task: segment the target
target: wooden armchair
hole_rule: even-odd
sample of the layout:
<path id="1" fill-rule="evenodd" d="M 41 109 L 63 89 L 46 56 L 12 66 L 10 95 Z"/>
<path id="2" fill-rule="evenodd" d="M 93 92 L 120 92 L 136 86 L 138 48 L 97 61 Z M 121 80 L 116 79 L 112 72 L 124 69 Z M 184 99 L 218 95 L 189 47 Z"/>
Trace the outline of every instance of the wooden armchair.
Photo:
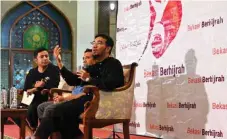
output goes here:
<path id="1" fill-rule="evenodd" d="M 130 65 L 123 66 L 125 79 L 125 85 L 110 92 L 106 92 L 98 89 L 97 87 L 89 85 L 88 86 L 84 86 L 84 92 L 93 92 L 93 99 L 85 104 L 85 109 L 84 113 L 80 116 L 82 120 L 82 124 L 84 125 L 84 139 L 92 139 L 92 128 L 101 128 L 110 125 L 119 123 L 123 123 L 123 127 L 124 139 L 128 139 L 130 138 L 129 131 L 129 123 L 130 121 L 133 102 L 134 92 L 135 79 L 135 75 L 137 64 L 138 63 L 133 63 Z M 69 91 L 65 90 L 57 89 L 54 88 L 50 90 L 52 94 L 56 93 L 64 95 L 68 95 Z"/>

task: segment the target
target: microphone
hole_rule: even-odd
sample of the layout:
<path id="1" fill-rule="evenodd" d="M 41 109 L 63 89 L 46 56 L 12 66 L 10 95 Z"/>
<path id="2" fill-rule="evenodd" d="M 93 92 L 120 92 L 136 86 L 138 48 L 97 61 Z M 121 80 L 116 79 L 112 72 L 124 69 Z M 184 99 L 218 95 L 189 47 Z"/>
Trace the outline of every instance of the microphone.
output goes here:
<path id="1" fill-rule="evenodd" d="M 82 66 L 82 69 L 86 71 L 89 66 L 85 64 L 85 65 Z"/>
<path id="2" fill-rule="evenodd" d="M 85 70 L 86 71 L 89 66 L 87 65 L 80 66 L 82 65 L 78 66 L 77 70 L 78 72 L 82 70 Z"/>
<path id="3" fill-rule="evenodd" d="M 41 80 L 45 83 L 44 86 L 48 81 L 49 79 L 50 81 L 50 77 L 46 77 L 43 79 Z M 41 90 L 41 94 L 43 95 L 47 92 L 42 92 Z M 45 90 L 45 89 L 44 88 L 44 90 Z"/>
<path id="4" fill-rule="evenodd" d="M 46 84 L 49 79 L 50 81 L 50 77 L 46 77 L 41 81 L 44 81 Z"/>

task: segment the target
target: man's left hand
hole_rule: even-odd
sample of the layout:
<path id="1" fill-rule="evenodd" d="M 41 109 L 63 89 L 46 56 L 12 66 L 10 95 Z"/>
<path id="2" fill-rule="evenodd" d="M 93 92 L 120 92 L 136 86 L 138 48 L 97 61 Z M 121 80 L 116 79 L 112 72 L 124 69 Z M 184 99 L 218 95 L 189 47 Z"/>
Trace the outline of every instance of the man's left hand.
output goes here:
<path id="1" fill-rule="evenodd" d="M 56 103 L 64 101 L 64 97 L 59 95 L 55 96 L 53 99 L 55 104 Z"/>
<path id="2" fill-rule="evenodd" d="M 49 89 L 43 89 L 41 92 L 42 95 L 47 94 L 49 93 Z"/>
<path id="3" fill-rule="evenodd" d="M 90 78 L 90 74 L 84 70 L 80 70 L 82 71 L 77 72 L 77 74 L 81 80 L 86 81 L 87 78 Z"/>

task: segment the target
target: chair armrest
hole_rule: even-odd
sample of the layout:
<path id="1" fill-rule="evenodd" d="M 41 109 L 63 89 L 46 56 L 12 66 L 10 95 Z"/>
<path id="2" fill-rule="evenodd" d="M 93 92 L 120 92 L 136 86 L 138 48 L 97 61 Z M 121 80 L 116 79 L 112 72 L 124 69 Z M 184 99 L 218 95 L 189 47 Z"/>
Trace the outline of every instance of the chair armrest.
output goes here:
<path id="1" fill-rule="evenodd" d="M 54 95 L 52 94 L 57 93 L 60 95 L 64 92 L 65 93 L 71 93 L 73 91 L 66 90 L 55 88 L 51 88 L 50 91 L 50 95 Z"/>
<path id="2" fill-rule="evenodd" d="M 71 94 L 72 91 L 66 90 L 55 88 L 51 88 L 49 92 L 49 100 L 52 101 L 55 94 L 62 95 L 64 95 L 65 93 L 66 96 L 70 94 Z"/>
<path id="3" fill-rule="evenodd" d="M 128 89 L 130 86 L 127 84 L 121 87 L 119 87 L 117 88 L 110 92 L 113 92 L 111 93 L 122 91 Z"/>
<path id="4" fill-rule="evenodd" d="M 85 85 L 83 91 L 85 93 L 92 93 L 96 96 L 97 96 L 100 94 L 98 93 L 99 89 L 95 86 L 91 85 Z"/>
<path id="5" fill-rule="evenodd" d="M 100 97 L 99 93 L 99 89 L 95 86 L 90 85 L 86 85 L 85 87 L 84 85 L 84 93 L 93 93 L 93 100 L 92 98 L 91 102 L 87 102 L 83 105 L 85 105 L 85 110 L 83 114 L 80 116 L 83 117 L 83 121 L 86 122 L 86 119 L 94 119 L 99 106 Z"/>

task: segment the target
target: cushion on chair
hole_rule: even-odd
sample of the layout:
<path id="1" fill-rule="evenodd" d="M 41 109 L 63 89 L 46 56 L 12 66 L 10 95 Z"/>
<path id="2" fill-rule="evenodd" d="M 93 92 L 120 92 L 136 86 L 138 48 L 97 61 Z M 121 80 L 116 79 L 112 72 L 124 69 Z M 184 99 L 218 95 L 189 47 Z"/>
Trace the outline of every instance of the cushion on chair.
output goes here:
<path id="1" fill-rule="evenodd" d="M 73 90 L 75 86 L 69 86 L 63 78 L 64 77 L 60 76 L 60 80 L 58 88 L 61 89 L 65 90 L 69 90 L 72 91 Z"/>
<path id="2" fill-rule="evenodd" d="M 98 111 L 97 110 L 96 117 L 98 119 L 130 119 L 131 115 L 132 106 L 134 94 L 134 85 L 131 85 L 131 87 L 125 90 L 120 91 L 111 93 L 109 92 L 99 91 L 100 95 L 100 99 Z"/>
<path id="3" fill-rule="evenodd" d="M 121 90 L 121 91 L 106 92 L 99 90 L 100 97 L 99 106 L 98 110 L 95 117 L 97 118 L 95 119 L 130 119 L 131 116 L 132 106 L 134 95 L 135 76 L 135 72 L 134 74 L 132 82 L 132 83 L 129 88 Z M 127 79 L 126 80 L 128 83 L 129 81 L 130 69 L 124 69 L 124 74 Z"/>

